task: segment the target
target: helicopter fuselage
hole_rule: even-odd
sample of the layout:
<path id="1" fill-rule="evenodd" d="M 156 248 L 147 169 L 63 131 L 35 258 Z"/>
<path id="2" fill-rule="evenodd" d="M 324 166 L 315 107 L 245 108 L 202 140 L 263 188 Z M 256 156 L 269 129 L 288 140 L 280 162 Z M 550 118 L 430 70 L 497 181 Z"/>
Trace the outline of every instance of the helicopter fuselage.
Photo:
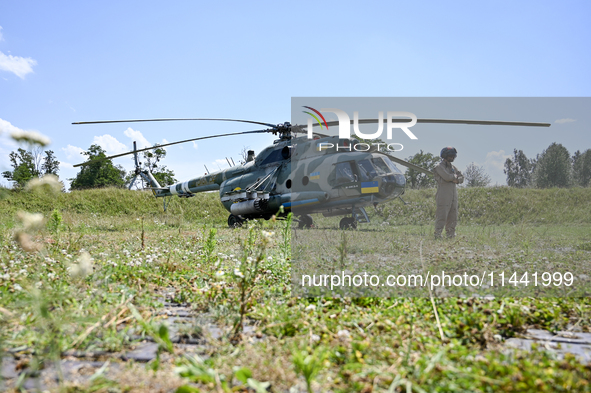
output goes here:
<path id="1" fill-rule="evenodd" d="M 281 210 L 284 214 L 291 211 L 298 215 L 320 213 L 326 216 L 351 214 L 354 209 L 385 202 L 401 195 L 404 191 L 406 181 L 403 174 L 390 159 L 388 155 L 377 151 L 361 152 L 346 148 L 356 143 L 354 139 L 340 139 L 336 137 L 327 137 L 311 140 L 304 138 L 295 138 L 287 140 L 280 140 L 265 149 L 250 162 L 155 190 L 155 196 L 160 197 L 175 195 L 182 197 L 189 197 L 199 192 L 219 190 L 221 202 L 230 213 L 242 219 L 261 218 L 269 218 Z"/>

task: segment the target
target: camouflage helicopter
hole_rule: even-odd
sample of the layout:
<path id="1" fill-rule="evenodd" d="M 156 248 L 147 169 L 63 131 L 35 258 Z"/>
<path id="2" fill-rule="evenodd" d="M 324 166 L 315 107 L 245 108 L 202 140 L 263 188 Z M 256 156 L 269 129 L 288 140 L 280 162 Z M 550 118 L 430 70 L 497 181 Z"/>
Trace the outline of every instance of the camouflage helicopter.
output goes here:
<path id="1" fill-rule="evenodd" d="M 365 207 L 377 205 L 399 197 L 403 194 L 406 184 L 405 177 L 395 163 L 432 175 L 430 171 L 381 151 L 373 145 L 364 151 L 355 151 L 350 148 L 360 142 L 354 138 L 341 138 L 310 131 L 305 126 L 293 125 L 287 122 L 278 125 L 247 120 L 194 118 L 184 119 L 110 120 L 106 121 L 77 122 L 72 124 L 88 124 L 183 120 L 240 122 L 261 125 L 268 128 L 257 130 L 205 136 L 139 149 L 128 152 L 103 158 L 108 159 L 134 154 L 135 176 L 132 183 L 140 176 L 149 184 L 155 197 L 163 197 L 165 211 L 167 206 L 165 197 L 177 196 L 183 198 L 193 197 L 196 193 L 219 190 L 219 196 L 222 204 L 230 214 L 227 220 L 229 227 L 239 227 L 245 220 L 261 218 L 268 219 L 276 214 L 283 215 L 293 211 L 300 228 L 310 228 L 313 224 L 312 214 L 319 213 L 326 217 L 343 216 L 339 224 L 340 229 L 356 228 L 358 222 L 370 222 Z M 255 133 L 271 133 L 279 137 L 257 155 L 251 149 L 244 163 L 168 186 L 161 186 L 151 173 L 140 169 L 137 154 L 143 151 L 189 142 L 220 137 Z M 434 119 L 417 119 L 418 123 L 472 124 L 486 125 L 550 126 L 546 123 Z M 378 123 L 384 119 L 361 119 L 358 123 Z M 325 122 L 327 128 L 339 122 Z M 91 163 L 90 161 L 73 166 L 78 167 Z M 302 137 L 296 134 L 309 134 Z"/>

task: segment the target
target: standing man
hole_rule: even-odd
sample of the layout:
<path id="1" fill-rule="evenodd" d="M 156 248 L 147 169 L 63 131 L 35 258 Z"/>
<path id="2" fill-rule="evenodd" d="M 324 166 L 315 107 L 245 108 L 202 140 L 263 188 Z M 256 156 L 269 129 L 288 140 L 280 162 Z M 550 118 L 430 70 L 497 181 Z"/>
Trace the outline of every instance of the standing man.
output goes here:
<path id="1" fill-rule="evenodd" d="M 435 239 L 441 239 L 442 231 L 445 225 L 447 237 L 452 239 L 455 235 L 455 230 L 457 222 L 458 204 L 458 197 L 456 184 L 461 184 L 464 180 L 464 176 L 452 163 L 455 159 L 457 155 L 457 150 L 453 147 L 446 147 L 441 150 L 440 155 L 442 159 L 440 163 L 434 168 L 434 177 L 437 182 L 436 206 Z"/>

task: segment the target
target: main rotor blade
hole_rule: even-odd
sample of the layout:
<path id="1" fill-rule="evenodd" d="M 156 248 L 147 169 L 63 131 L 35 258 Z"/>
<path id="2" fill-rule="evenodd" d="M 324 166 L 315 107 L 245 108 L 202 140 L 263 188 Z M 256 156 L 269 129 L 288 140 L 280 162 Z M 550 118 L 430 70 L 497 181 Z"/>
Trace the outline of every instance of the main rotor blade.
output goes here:
<path id="1" fill-rule="evenodd" d="M 307 134 L 308 131 L 302 126 L 301 126 L 296 125 L 291 127 L 291 132 L 296 133 L 302 133 Z M 331 135 L 328 135 L 320 133 L 314 131 L 313 134 L 322 137 L 328 137 Z"/>
<path id="2" fill-rule="evenodd" d="M 106 157 L 89 161 L 79 164 L 74 165 L 74 167 L 78 167 L 90 164 L 94 162 L 115 158 L 153 149 L 169 146 L 177 144 L 200 140 L 228 136 L 239 135 L 243 134 L 264 133 L 271 132 L 274 130 L 270 130 L 259 130 L 240 132 L 214 135 L 208 136 L 189 139 L 165 144 L 157 145 L 150 147 L 119 154 Z"/>
<path id="3" fill-rule="evenodd" d="M 391 160 L 409 168 L 413 169 L 426 174 L 433 175 L 433 172 L 432 172 L 425 168 L 416 165 L 406 161 L 399 158 L 397 158 L 391 155 L 387 155 L 387 157 Z"/>
<path id="4" fill-rule="evenodd" d="M 119 120 L 88 121 L 84 122 L 76 122 L 72 123 L 73 125 L 96 124 L 114 123 L 137 122 L 150 122 L 173 121 L 221 121 L 238 122 L 255 124 L 262 125 L 275 128 L 277 125 L 268 123 L 252 121 L 248 120 L 230 119 L 218 118 L 159 118 L 155 119 L 141 119 Z"/>
<path id="5" fill-rule="evenodd" d="M 487 125 L 514 126 L 522 126 L 545 127 L 550 127 L 551 123 L 529 122 L 497 121 L 477 120 L 447 119 L 423 119 L 419 118 L 416 123 L 455 124 Z M 379 123 L 379 119 L 360 119 L 357 124 L 364 124 Z M 391 120 L 394 123 L 409 123 L 412 119 L 404 118 L 395 118 Z M 338 125 L 340 121 L 327 122 L 327 127 Z M 354 119 L 349 122 L 354 125 Z M 383 119 L 384 124 L 388 119 Z M 314 124 L 315 127 L 318 124 Z"/>

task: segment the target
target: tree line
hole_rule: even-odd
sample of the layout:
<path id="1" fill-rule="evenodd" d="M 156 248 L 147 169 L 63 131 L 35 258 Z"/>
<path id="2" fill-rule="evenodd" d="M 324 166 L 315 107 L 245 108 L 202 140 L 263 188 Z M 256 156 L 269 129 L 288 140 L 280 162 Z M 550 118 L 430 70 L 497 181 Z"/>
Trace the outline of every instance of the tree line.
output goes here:
<path id="1" fill-rule="evenodd" d="M 572 157 L 563 145 L 557 143 L 553 143 L 534 159 L 528 159 L 523 151 L 514 149 L 513 157 L 506 160 L 504 172 L 507 176 L 507 184 L 512 187 L 524 188 L 527 187 L 544 188 L 559 187 L 564 188 L 576 186 L 583 187 L 589 187 L 591 180 L 591 149 L 588 149 L 583 152 L 577 150 Z"/>
<path id="2" fill-rule="evenodd" d="M 555 142 L 534 158 L 528 159 L 522 150 L 514 149 L 513 157 L 507 158 L 504 164 L 504 172 L 506 176 L 508 186 L 522 188 L 529 187 L 533 188 L 572 187 L 588 187 L 591 183 L 591 148 L 582 152 L 578 150 L 571 156 L 567 149 L 561 144 Z M 480 187 L 489 185 L 491 180 L 489 175 L 485 172 L 483 167 L 470 163 L 463 172 L 465 177 L 464 186 L 471 187 Z M 435 187 L 436 183 L 433 177 L 408 167 L 405 175 L 408 187 L 416 189 Z M 421 152 L 407 158 L 407 161 L 432 171 L 441 160 L 439 156 L 429 153 Z"/>
<path id="3" fill-rule="evenodd" d="M 14 182 L 15 188 L 19 189 L 24 187 L 30 179 L 41 177 L 49 174 L 58 176 L 60 162 L 56 158 L 52 150 L 43 151 L 42 147 L 36 147 L 29 150 L 19 148 L 9 154 L 9 161 L 14 170 L 2 172 L 2 176 L 8 180 Z"/>
<path id="4" fill-rule="evenodd" d="M 76 176 L 70 179 L 72 190 L 76 190 L 106 187 L 122 187 L 129 183 L 134 176 L 134 172 L 127 173 L 122 166 L 113 164 L 111 159 L 107 159 L 106 151 L 99 145 L 93 143 L 88 150 L 81 153 L 89 164 L 82 167 Z M 28 181 L 50 174 L 58 176 L 60 162 L 56 158 L 52 150 L 43 151 L 39 146 L 35 148 L 27 150 L 20 148 L 10 153 L 9 157 L 12 170 L 3 172 L 1 176 L 14 183 L 13 187 L 18 190 L 24 188 Z M 157 148 L 140 153 L 142 161 L 140 163 L 141 169 L 150 171 L 162 186 L 175 183 L 174 172 L 158 163 L 167 156 L 165 148 Z"/>
<path id="5" fill-rule="evenodd" d="M 582 152 L 578 149 L 572 156 L 564 146 L 555 142 L 534 158 L 527 158 L 523 150 L 514 149 L 513 156 L 505 160 L 504 172 L 507 177 L 507 184 L 511 187 L 523 188 L 528 187 L 539 188 L 564 187 L 588 187 L 591 183 L 591 148 Z M 132 172 L 128 173 L 119 165 L 115 166 L 110 159 L 106 159 L 106 150 L 94 143 L 87 151 L 81 153 L 89 164 L 82 167 L 76 177 L 71 179 L 71 189 L 86 189 L 112 186 L 123 187 L 136 175 Z M 29 150 L 20 148 L 8 155 L 13 170 L 1 173 L 3 177 L 14 182 L 14 188 L 19 189 L 24 187 L 29 180 L 49 174 L 58 175 L 60 162 L 56 158 L 54 152 L 37 147 Z M 155 149 L 141 153 L 141 169 L 150 171 L 162 186 L 176 183 L 173 171 L 158 163 L 166 157 L 166 149 L 157 147 Z M 470 163 L 463 172 L 465 178 L 464 187 L 481 187 L 490 185 L 491 179 L 482 166 Z M 407 185 L 414 189 L 435 187 L 436 183 L 432 176 L 408 168 L 405 174 Z M 421 151 L 407 158 L 407 161 L 432 171 L 441 160 L 439 156 Z"/>

